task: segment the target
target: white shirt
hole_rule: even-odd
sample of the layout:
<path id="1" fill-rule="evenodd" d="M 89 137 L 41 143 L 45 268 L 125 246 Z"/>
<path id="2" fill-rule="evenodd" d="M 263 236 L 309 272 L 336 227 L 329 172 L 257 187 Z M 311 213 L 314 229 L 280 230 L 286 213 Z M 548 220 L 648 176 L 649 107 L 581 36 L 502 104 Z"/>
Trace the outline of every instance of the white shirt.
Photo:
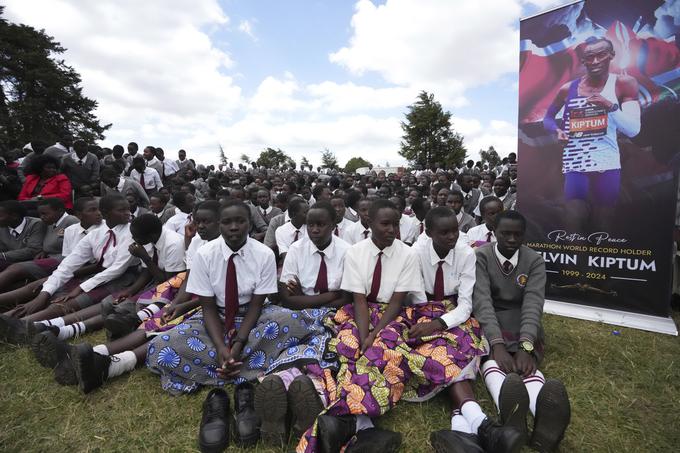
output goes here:
<path id="1" fill-rule="evenodd" d="M 163 187 L 163 183 L 162 182 L 159 174 L 154 168 L 146 167 L 144 170 L 144 183 L 143 187 L 146 191 L 157 190 Z M 140 178 L 140 173 L 134 168 L 130 173 L 130 178 L 137 182 L 141 185 Z"/>
<path id="2" fill-rule="evenodd" d="M 382 250 L 383 254 L 381 260 L 381 282 L 376 300 L 380 303 L 388 303 L 395 292 L 423 291 L 423 285 L 417 256 L 409 247 L 399 240 L 395 239 L 392 245 Z M 375 245 L 370 238 L 358 243 L 351 247 L 345 257 L 345 263 L 341 289 L 350 292 L 368 295 L 371 290 L 373 274 L 380 250 Z"/>
<path id="3" fill-rule="evenodd" d="M 158 267 L 166 272 L 180 272 L 186 270 L 185 257 L 185 253 L 184 236 L 162 227 L 160 237 L 156 243 L 148 243 L 144 247 L 151 258 L 153 256 L 155 248 L 158 259 L 157 263 Z M 147 267 L 145 263 L 141 262 L 142 267 Z"/>
<path id="4" fill-rule="evenodd" d="M 123 274 L 129 266 L 138 264 L 139 260 L 129 254 L 129 247 L 133 242 L 128 223 L 109 229 L 105 221 L 97 228 L 92 230 L 83 238 L 78 243 L 72 252 L 66 257 L 43 285 L 42 290 L 52 295 L 72 277 L 75 270 L 88 263 L 99 261 L 105 246 L 109 238 L 109 231 L 113 232 L 116 238 L 115 245 L 112 240 L 108 245 L 102 264 L 105 269 L 79 285 L 84 292 L 88 292 L 100 285 L 114 280 Z"/>
<path id="5" fill-rule="evenodd" d="M 444 258 L 442 267 L 444 279 L 444 295 L 448 296 L 458 294 L 457 307 L 453 310 L 448 312 L 441 317 L 446 323 L 449 328 L 462 324 L 469 318 L 472 312 L 472 295 L 476 279 L 476 256 L 474 250 L 466 243 L 458 241 L 455 247 Z M 442 260 L 433 248 L 431 237 L 426 239 L 418 242 L 418 246 L 414 244 L 413 249 L 418 257 L 424 285 L 424 292 L 415 292 L 410 294 L 412 303 L 427 303 L 426 293 L 433 294 L 438 263 Z"/>
<path id="6" fill-rule="evenodd" d="M 182 212 L 181 210 L 177 209 L 175 214 L 171 217 L 165 222 L 164 227 L 184 236 L 185 226 L 191 222 L 190 214 Z"/>
<path id="7" fill-rule="evenodd" d="M 469 229 L 467 233 L 470 245 L 474 245 L 475 242 L 487 242 L 487 236 L 490 231 L 487 227 L 485 223 L 482 224 Z M 495 234 L 491 231 L 491 241 L 492 243 L 496 242 Z"/>
<path id="8" fill-rule="evenodd" d="M 306 296 L 320 294 L 314 290 L 318 275 L 321 259 L 318 249 L 309 238 L 305 238 L 291 245 L 286 255 L 279 281 L 285 283 L 297 276 L 300 282 L 302 291 Z M 351 246 L 343 240 L 333 235 L 331 242 L 323 251 L 327 270 L 328 291 L 334 291 L 339 290 L 342 279 L 345 254 Z"/>
<path id="9" fill-rule="evenodd" d="M 482 200 L 488 197 L 495 197 L 499 198 L 502 202 L 506 199 L 510 192 L 508 190 L 505 195 L 501 197 L 497 196 L 495 192 L 492 189 L 492 193 L 488 195 L 480 197 L 478 203 L 473 212 L 475 216 L 481 217 L 481 208 L 480 210 Z"/>
<path id="10" fill-rule="evenodd" d="M 176 161 L 171 159 L 166 158 L 162 161 L 158 160 L 163 163 L 165 173 L 165 177 L 171 176 L 179 171 L 179 166 Z"/>
<path id="11" fill-rule="evenodd" d="M 201 239 L 200 235 L 196 234 L 193 238 L 185 254 L 185 261 L 187 270 L 191 269 L 191 265 L 196 253 L 201 247 L 209 242 L 209 241 Z"/>
<path id="12" fill-rule="evenodd" d="M 360 219 L 359 221 L 353 223 L 347 230 L 346 235 L 344 239 L 351 245 L 355 244 L 362 241 L 367 238 L 371 238 L 371 232 L 370 228 L 364 227 Z M 365 231 L 369 231 L 367 235 L 364 234 Z"/>
<path id="13" fill-rule="evenodd" d="M 121 177 L 120 178 L 117 186 L 118 192 L 122 192 L 125 182 L 125 178 Z M 139 182 L 139 179 L 136 181 Z"/>
<path id="14" fill-rule="evenodd" d="M 497 242 L 494 246 L 494 250 L 497 258 L 502 267 L 502 265 L 506 262 L 504 261 L 510 261 L 511 264 L 513 269 L 517 266 L 519 257 L 519 249 L 515 252 L 511 258 L 509 259 L 502 255 L 498 249 L 498 247 Z"/>
<path id="15" fill-rule="evenodd" d="M 90 226 L 88 229 L 83 228 L 81 224 L 77 223 L 69 226 L 64 231 L 64 235 L 62 245 L 62 256 L 65 257 L 72 253 L 78 243 L 91 231 L 100 227 L 101 223 Z"/>
<path id="16" fill-rule="evenodd" d="M 413 218 L 402 213 L 399 224 L 400 232 L 400 239 L 404 242 L 409 244 L 413 244 L 416 240 L 419 234 L 419 222 Z"/>
<path id="17" fill-rule="evenodd" d="M 431 239 L 424 231 L 423 233 L 419 235 L 417 239 L 413 245 L 414 247 L 417 245 L 422 245 L 423 242 L 431 241 Z M 466 233 L 459 231 L 459 236 L 457 241 L 457 245 L 461 243 L 466 245 L 470 245 L 470 241 Z"/>
<path id="18" fill-rule="evenodd" d="M 18 237 L 23 231 L 27 223 L 27 221 L 26 217 L 23 217 L 22 221 L 18 226 L 14 228 L 10 227 L 7 227 L 9 231 L 11 237 Z"/>
<path id="19" fill-rule="evenodd" d="M 306 225 L 303 224 L 298 230 L 291 222 L 286 222 L 275 230 L 275 234 L 276 242 L 279 254 L 287 253 L 291 245 L 294 242 L 296 231 L 299 231 L 298 240 L 306 237 Z"/>
<path id="20" fill-rule="evenodd" d="M 244 305 L 250 302 L 253 295 L 264 295 L 277 293 L 276 268 L 275 258 L 272 250 L 255 240 L 248 238 L 245 244 L 238 252 L 234 260 L 237 276 L 239 304 Z M 215 297 L 218 307 L 225 307 L 225 296 L 226 274 L 229 259 L 234 252 L 229 248 L 223 238 L 219 237 L 201 247 L 194 256 L 186 289 L 188 293 L 206 297 Z"/>
<path id="21" fill-rule="evenodd" d="M 349 228 L 355 224 L 351 221 L 343 217 L 342 221 L 340 223 L 336 224 L 336 228 L 338 229 L 339 237 L 345 241 L 345 242 L 349 242 L 348 233 Z M 335 229 L 333 233 L 335 236 Z"/>

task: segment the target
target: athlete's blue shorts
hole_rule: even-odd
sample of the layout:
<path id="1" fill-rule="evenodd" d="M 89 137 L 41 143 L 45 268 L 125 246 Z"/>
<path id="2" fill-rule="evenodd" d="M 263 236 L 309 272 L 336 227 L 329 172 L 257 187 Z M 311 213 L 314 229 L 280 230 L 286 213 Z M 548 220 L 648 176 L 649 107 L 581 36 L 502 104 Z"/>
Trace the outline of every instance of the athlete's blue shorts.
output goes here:
<path id="1" fill-rule="evenodd" d="M 615 169 L 602 172 L 569 172 L 564 174 L 564 194 L 565 200 L 569 200 L 578 199 L 592 202 L 597 205 L 602 206 L 613 207 L 618 200 L 620 185 L 620 169 Z"/>

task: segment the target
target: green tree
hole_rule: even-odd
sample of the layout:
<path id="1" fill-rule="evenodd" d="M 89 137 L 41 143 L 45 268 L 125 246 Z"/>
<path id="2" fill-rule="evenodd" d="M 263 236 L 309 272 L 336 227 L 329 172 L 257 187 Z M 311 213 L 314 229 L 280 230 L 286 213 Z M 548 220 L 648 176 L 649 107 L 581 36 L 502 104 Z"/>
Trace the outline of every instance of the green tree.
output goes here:
<path id="1" fill-rule="evenodd" d="M 277 168 L 283 165 L 287 165 L 292 159 L 284 152 L 280 148 L 275 149 L 268 147 L 260 153 L 260 155 L 256 161 L 259 166 L 263 166 L 266 168 Z"/>
<path id="2" fill-rule="evenodd" d="M 434 95 L 423 91 L 419 94 L 417 101 L 408 107 L 408 112 L 401 124 L 404 134 L 401 141 L 399 154 L 405 158 L 413 165 L 419 165 L 425 168 L 435 165 L 458 166 L 463 162 L 466 156 L 466 150 L 463 145 L 463 137 L 452 129 L 451 118 L 451 113 L 443 110 L 441 104 L 434 99 Z"/>
<path id="3" fill-rule="evenodd" d="M 219 156 L 220 164 L 226 167 L 228 163 L 227 160 L 224 150 L 221 144 L 218 144 L 219 150 Z"/>
<path id="4" fill-rule="evenodd" d="M 251 160 L 249 156 L 247 154 L 243 153 L 242 155 L 241 153 L 240 160 L 241 160 L 243 164 L 247 165 L 250 164 Z"/>
<path id="5" fill-rule="evenodd" d="M 345 173 L 354 174 L 358 168 L 373 166 L 370 162 L 366 160 L 361 157 L 352 157 L 346 164 L 344 169 Z"/>
<path id="6" fill-rule="evenodd" d="M 301 169 L 303 169 L 308 168 L 309 164 L 309 163 L 308 159 L 304 156 L 303 156 L 300 162 Z"/>
<path id="7" fill-rule="evenodd" d="M 326 148 L 322 151 L 321 160 L 322 164 L 321 167 L 331 169 L 338 169 L 339 168 L 337 159 L 334 153 Z"/>
<path id="8" fill-rule="evenodd" d="M 480 150 L 480 156 L 482 164 L 487 163 L 490 169 L 492 169 L 501 164 L 501 159 L 499 155 L 493 146 L 490 146 L 488 150 Z"/>
<path id="9" fill-rule="evenodd" d="M 0 17 L 0 143 L 12 147 L 19 147 L 36 138 L 52 141 L 62 137 L 66 131 L 90 142 L 104 138 L 104 132 L 110 128 L 112 124 L 102 125 L 94 113 L 98 102 L 83 96 L 80 76 L 74 69 L 55 57 L 66 50 L 50 36 L 29 26 L 11 23 Z M 0 16 L 4 10 L 0 6 Z"/>

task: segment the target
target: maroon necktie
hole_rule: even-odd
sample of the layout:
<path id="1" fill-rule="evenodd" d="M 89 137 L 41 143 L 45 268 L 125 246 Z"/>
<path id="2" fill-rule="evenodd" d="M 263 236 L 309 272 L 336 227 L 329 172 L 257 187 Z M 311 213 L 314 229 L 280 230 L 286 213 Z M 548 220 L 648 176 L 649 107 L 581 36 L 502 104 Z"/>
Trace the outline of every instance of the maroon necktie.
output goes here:
<path id="1" fill-rule="evenodd" d="M 364 237 L 364 239 L 368 238 L 369 232 L 369 230 L 365 230 L 363 233 Z"/>
<path id="2" fill-rule="evenodd" d="M 444 298 L 444 284 L 443 265 L 445 261 L 441 260 L 438 264 L 438 266 L 435 277 L 434 286 L 434 301 L 442 301 Z"/>
<path id="3" fill-rule="evenodd" d="M 325 262 L 324 253 L 318 250 L 321 260 L 317 278 L 314 290 L 320 294 L 328 292 L 327 266 Z"/>
<path id="4" fill-rule="evenodd" d="M 142 188 L 146 190 L 144 178 L 144 176 L 143 171 L 140 175 L 140 184 L 142 187 Z"/>
<path id="5" fill-rule="evenodd" d="M 381 257 L 384 253 L 382 251 L 377 254 L 377 259 L 373 274 L 370 292 L 366 299 L 370 302 L 376 302 L 377 297 L 380 289 L 381 275 L 381 271 L 382 267 L 381 262 Z"/>
<path id="6" fill-rule="evenodd" d="M 158 255 L 156 247 L 154 246 L 153 250 L 153 254 L 152 261 L 154 264 L 158 265 Z"/>
<path id="7" fill-rule="evenodd" d="M 108 249 L 112 242 L 114 247 L 116 246 L 116 238 L 115 233 L 111 230 L 110 230 L 106 233 L 108 234 L 108 238 L 102 250 L 102 251 L 98 264 L 101 266 L 103 263 L 105 255 Z"/>
<path id="8" fill-rule="evenodd" d="M 512 271 L 513 267 L 512 263 L 508 260 L 506 260 L 503 264 L 503 269 L 505 273 L 509 273 Z"/>
<path id="9" fill-rule="evenodd" d="M 296 242 L 299 238 L 300 231 L 298 230 L 296 230 L 295 233 L 293 240 L 293 242 Z"/>
<path id="10" fill-rule="evenodd" d="M 236 314 L 239 306 L 238 289 L 238 283 L 234 259 L 239 254 L 233 253 L 228 261 L 225 286 L 225 322 L 226 332 L 230 331 L 234 324 Z"/>
<path id="11" fill-rule="evenodd" d="M 422 222 L 420 222 L 420 234 L 422 234 L 424 230 L 424 223 Z"/>
<path id="12" fill-rule="evenodd" d="M 396 230 L 396 237 L 397 239 L 401 239 L 400 234 L 400 227 L 398 226 Z"/>
<path id="13" fill-rule="evenodd" d="M 334 231 L 334 235 L 336 236 L 339 236 L 339 230 L 337 224 Z"/>
<path id="14" fill-rule="evenodd" d="M 490 230 L 487 234 L 486 240 L 487 244 L 489 242 L 491 242 L 491 238 L 493 233 Z"/>

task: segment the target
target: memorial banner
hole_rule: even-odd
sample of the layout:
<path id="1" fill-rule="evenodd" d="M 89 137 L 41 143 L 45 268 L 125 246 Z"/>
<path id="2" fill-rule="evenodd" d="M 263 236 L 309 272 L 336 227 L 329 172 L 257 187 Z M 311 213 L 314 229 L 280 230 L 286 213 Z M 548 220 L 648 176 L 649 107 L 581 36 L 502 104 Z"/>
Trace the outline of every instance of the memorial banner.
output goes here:
<path id="1" fill-rule="evenodd" d="M 527 244 L 544 256 L 548 274 L 546 298 L 666 317 L 670 308 L 672 260 L 675 255 L 673 232 L 676 219 L 677 156 L 680 146 L 680 1 L 585 0 L 520 21 L 520 44 L 518 179 L 518 210 L 528 218 Z"/>

